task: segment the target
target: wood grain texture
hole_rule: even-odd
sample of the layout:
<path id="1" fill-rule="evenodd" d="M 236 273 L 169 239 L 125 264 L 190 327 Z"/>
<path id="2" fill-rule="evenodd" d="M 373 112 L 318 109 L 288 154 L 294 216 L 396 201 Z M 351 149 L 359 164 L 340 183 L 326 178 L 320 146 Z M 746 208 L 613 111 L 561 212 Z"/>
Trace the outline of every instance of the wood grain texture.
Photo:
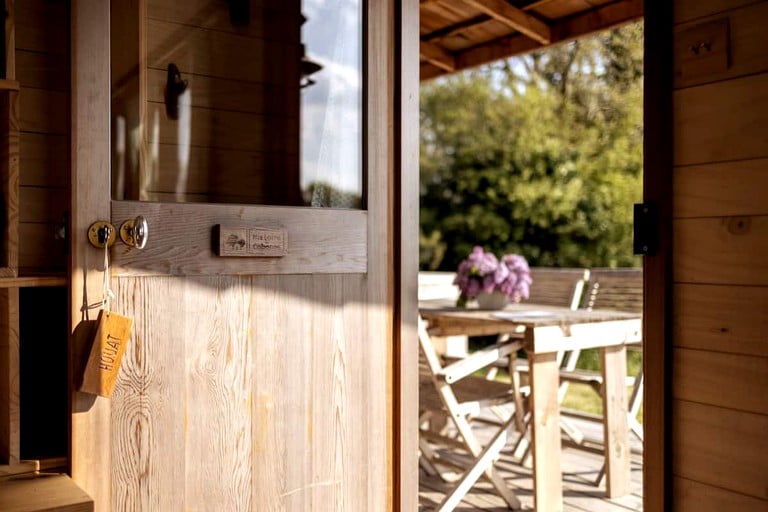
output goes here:
<path id="1" fill-rule="evenodd" d="M 674 346 L 729 353 L 768 357 L 768 288 L 749 286 L 677 284 L 674 289 Z"/>
<path id="2" fill-rule="evenodd" d="M 31 275 L 50 272 L 63 272 L 66 268 L 66 258 L 67 250 L 65 241 L 56 237 L 56 225 L 47 223 L 20 223 L 19 228 L 19 262 L 18 266 L 20 275 Z"/>
<path id="3" fill-rule="evenodd" d="M 0 508 L 5 512 L 91 512 L 95 509 L 92 499 L 66 475 L 52 474 L 46 474 L 9 480 L 0 481 Z"/>
<path id="4" fill-rule="evenodd" d="M 0 139 L 4 139 L 0 153 L 0 189 L 2 189 L 2 195 L 5 220 L 2 227 L 2 254 L 0 264 L 4 269 L 5 276 L 16 276 L 18 269 L 19 247 L 19 93 L 15 91 L 6 91 L 0 95 L 2 123 L 0 123 Z"/>
<path id="5" fill-rule="evenodd" d="M 0 464 L 15 466 L 20 462 L 20 431 L 19 370 L 20 366 L 19 355 L 19 293 L 17 288 L 0 289 Z"/>
<path id="6" fill-rule="evenodd" d="M 124 362 L 113 399 L 112 416 L 113 459 L 122 461 L 111 469 L 115 486 L 112 505 L 114 509 L 172 510 L 187 507 L 247 510 L 255 508 L 295 510 L 365 510 L 370 500 L 364 481 L 371 450 L 381 450 L 385 438 L 376 435 L 369 408 L 379 384 L 371 386 L 369 374 L 383 363 L 374 357 L 366 324 L 365 280 L 359 276 L 328 275 L 308 279 L 302 276 L 166 278 L 120 278 L 114 283 L 119 292 L 115 305 L 124 313 L 142 319 Z M 167 460 L 179 461 L 169 468 Z M 383 510 L 381 503 L 371 510 Z"/>
<path id="7" fill-rule="evenodd" d="M 67 193 L 66 187 L 58 187 L 54 188 L 22 186 L 19 190 L 19 201 L 25 207 L 20 211 L 19 218 L 19 222 L 24 223 L 30 222 L 47 223 L 53 223 L 62 222 L 65 213 L 69 208 Z"/>
<path id="8" fill-rule="evenodd" d="M 674 482 L 676 490 L 674 501 L 675 510 L 694 510 L 698 512 L 719 512 L 729 510 L 744 512 L 764 512 L 768 506 L 768 500 L 755 498 L 734 492 L 682 478 L 676 478 Z"/>
<path id="9" fill-rule="evenodd" d="M 674 93 L 674 165 L 686 165 L 766 157 L 768 153 L 768 134 L 760 128 L 768 124 L 768 109 L 754 107 L 768 103 L 768 72 L 755 75 L 679 90 Z"/>
<path id="10" fill-rule="evenodd" d="M 604 439 L 605 451 L 610 455 L 606 457 L 607 497 L 616 497 L 630 494 L 630 466 L 629 433 L 627 395 L 624 383 L 627 375 L 626 360 L 626 348 L 622 346 L 601 348 L 601 367 L 603 379 L 603 411 Z"/>
<path id="11" fill-rule="evenodd" d="M 279 66 L 289 61 L 299 62 L 300 56 L 300 48 L 297 41 L 292 44 L 278 41 L 269 41 L 229 33 L 199 29 L 193 27 L 149 19 L 147 23 L 147 65 L 153 69 L 166 70 L 168 62 L 176 63 L 182 74 L 189 73 L 214 77 L 268 83 L 299 83 L 298 69 L 296 68 L 295 81 L 288 82 L 284 72 L 277 72 Z M 247 66 L 240 64 L 247 61 Z M 284 70 L 290 67 L 282 66 Z"/>
<path id="12" fill-rule="evenodd" d="M 64 135 L 68 133 L 68 112 L 67 107 L 68 93 L 60 91 L 50 91 L 42 89 L 26 88 L 20 96 L 21 110 L 21 116 L 20 129 L 24 132 Z"/>
<path id="13" fill-rule="evenodd" d="M 768 204 L 765 191 L 768 180 L 768 159 L 756 159 L 729 162 L 679 167 L 674 170 L 674 214 L 675 218 L 699 217 L 757 215 L 768 215 Z"/>
<path id="14" fill-rule="evenodd" d="M 723 14 L 732 9 L 761 2 L 758 0 L 709 0 L 705 1 L 697 0 L 675 0 L 674 19 L 675 23 L 681 23 L 698 18 L 706 17 L 717 14 Z"/>
<path id="15" fill-rule="evenodd" d="M 762 449 L 768 442 L 768 416 L 750 413 L 679 400 L 673 400 L 673 434 L 675 453 L 673 460 L 673 471 L 676 476 L 762 499 L 768 499 L 768 462 Z"/>
<path id="16" fill-rule="evenodd" d="M 96 219 L 108 219 L 110 214 L 108 169 L 110 164 L 109 145 L 110 124 L 109 119 L 110 98 L 109 61 L 109 3 L 98 0 L 76 0 L 71 3 L 71 45 L 64 43 L 59 48 L 71 47 L 71 123 L 71 217 L 69 275 L 71 280 L 70 317 L 72 333 L 70 340 L 70 375 L 76 376 L 80 368 L 80 354 L 84 353 L 91 334 L 88 319 L 96 318 L 81 308 L 101 297 L 103 284 L 100 269 L 103 262 L 103 253 L 90 246 L 86 239 L 87 228 Z M 111 511 L 112 482 L 109 476 L 112 466 L 110 443 L 110 402 L 106 399 L 75 392 L 75 382 L 71 382 L 71 437 L 70 470 L 73 481 L 93 498 L 96 511 Z M 59 21 L 67 19 L 65 11 L 59 15 Z"/>
<path id="17" fill-rule="evenodd" d="M 24 163 L 20 168 L 20 186 L 41 186 L 62 187 L 67 186 L 67 180 L 69 169 L 68 144 L 67 136 L 61 135 L 56 135 L 20 133 L 20 161 Z"/>
<path id="18" fill-rule="evenodd" d="M 69 82 L 66 77 L 69 70 L 69 63 L 67 58 L 61 55 L 18 49 L 16 53 L 16 70 L 17 78 L 23 88 L 31 88 L 65 92 L 69 90 Z M 51 52 L 52 48 L 47 50 Z"/>
<path id="19" fill-rule="evenodd" d="M 557 356 L 555 352 L 541 354 L 529 354 L 532 392 L 530 406 L 533 412 L 532 427 L 532 446 L 537 455 L 534 470 L 534 502 L 536 510 L 562 511 L 562 483 L 560 463 L 561 455 L 559 420 L 558 388 L 559 374 Z"/>
<path id="20" fill-rule="evenodd" d="M 763 21 L 768 15 L 768 3 L 758 2 L 736 9 L 675 27 L 677 45 L 675 49 L 676 69 L 676 79 L 675 84 L 677 88 L 738 77 L 768 71 L 768 58 L 763 50 L 768 44 L 768 35 L 764 29 Z M 713 22 L 721 22 L 727 25 L 728 44 L 718 50 L 727 51 L 726 58 L 727 68 L 721 71 L 706 73 L 687 78 L 680 75 L 681 61 L 685 58 L 695 58 L 690 49 L 691 44 L 698 41 L 683 41 L 681 36 L 687 32 Z M 712 37 L 704 37 L 697 42 L 712 42 Z M 716 51 L 713 46 L 711 51 Z"/>
<path id="21" fill-rule="evenodd" d="M 117 201 L 113 203 L 113 224 L 117 225 L 140 214 L 145 216 L 149 224 L 148 246 L 140 251 L 119 245 L 112 248 L 115 275 L 135 274 L 172 275 L 286 273 L 361 273 L 367 270 L 366 250 L 367 212 L 354 210 L 296 209 L 281 207 L 252 207 L 219 205 L 170 204 Z M 288 255 L 282 258 L 232 259 L 215 257 L 212 248 L 212 229 L 215 224 L 224 224 L 258 226 L 260 222 L 266 227 L 282 227 L 288 231 Z"/>
<path id="22" fill-rule="evenodd" d="M 674 220 L 674 234 L 675 258 L 673 271 L 675 282 L 694 283 L 750 285 L 768 285 L 768 259 L 764 258 L 768 250 L 768 216 L 740 216 L 736 217 L 681 219 Z"/>
<path id="23" fill-rule="evenodd" d="M 419 29 L 418 2 L 414 0 L 401 1 L 400 23 L 401 28 L 400 55 L 400 94 L 397 114 L 400 138 L 399 147 L 399 195 L 398 208 L 399 220 L 394 227 L 398 237 L 399 253 L 396 257 L 397 273 L 394 281 L 396 293 L 394 314 L 395 318 L 392 378 L 393 384 L 393 447 L 391 454 L 394 475 L 392 480 L 393 494 L 390 507 L 404 511 L 416 509 L 418 501 L 418 395 L 412 391 L 418 389 L 419 369 L 413 354 L 418 353 L 417 336 L 418 298 L 418 256 L 419 188 L 418 164 L 419 158 L 419 126 L 418 117 L 419 79 L 418 58 L 415 50 L 419 42 Z"/>
<path id="24" fill-rule="evenodd" d="M 675 376 L 673 391 L 675 398 L 732 409 L 768 415 L 768 395 L 754 391 L 768 388 L 768 357 L 763 357 L 679 348 L 674 351 L 675 364 L 674 368 Z"/>
<path id="25" fill-rule="evenodd" d="M 64 0 L 30 0 L 15 2 L 16 34 L 16 49 L 27 50 L 55 54 L 65 59 L 68 46 L 67 16 L 68 2 Z"/>

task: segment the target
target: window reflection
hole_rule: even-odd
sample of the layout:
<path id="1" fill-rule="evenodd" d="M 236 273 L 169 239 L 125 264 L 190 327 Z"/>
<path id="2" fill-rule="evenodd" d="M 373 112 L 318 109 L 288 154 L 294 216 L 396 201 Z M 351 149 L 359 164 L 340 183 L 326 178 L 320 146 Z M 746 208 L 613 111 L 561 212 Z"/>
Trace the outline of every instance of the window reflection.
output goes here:
<path id="1" fill-rule="evenodd" d="M 311 0 L 288 2 L 280 0 L 147 0 L 143 19 L 134 2 L 112 0 L 112 82 L 113 112 L 112 191 L 115 199 L 179 202 L 209 202 L 351 208 L 362 208 L 362 9 L 360 0 Z"/>

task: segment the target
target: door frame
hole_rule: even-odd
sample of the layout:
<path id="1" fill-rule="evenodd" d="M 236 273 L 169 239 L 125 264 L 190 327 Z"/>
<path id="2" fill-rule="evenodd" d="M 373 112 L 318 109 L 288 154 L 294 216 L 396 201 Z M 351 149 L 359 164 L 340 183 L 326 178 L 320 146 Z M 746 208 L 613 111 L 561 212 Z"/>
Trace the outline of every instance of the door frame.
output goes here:
<path id="1" fill-rule="evenodd" d="M 673 301 L 672 296 L 672 210 L 673 136 L 672 110 L 673 100 L 673 2 L 661 2 L 646 0 L 644 4 L 644 140 L 643 201 L 655 202 L 658 208 L 658 253 L 644 256 L 643 366 L 646 377 L 643 400 L 644 408 L 643 498 L 644 511 L 672 510 L 672 455 L 671 451 L 672 419 L 671 410 Z"/>

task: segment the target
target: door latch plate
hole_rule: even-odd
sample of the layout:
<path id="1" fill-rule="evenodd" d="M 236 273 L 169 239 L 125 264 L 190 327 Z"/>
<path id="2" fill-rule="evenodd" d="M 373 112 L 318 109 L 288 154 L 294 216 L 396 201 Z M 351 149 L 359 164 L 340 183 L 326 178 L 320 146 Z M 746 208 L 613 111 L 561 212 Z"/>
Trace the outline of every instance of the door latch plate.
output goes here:
<path id="1" fill-rule="evenodd" d="M 112 247 L 116 241 L 117 237 L 117 229 L 109 221 L 96 221 L 88 228 L 88 241 L 96 248 Z"/>

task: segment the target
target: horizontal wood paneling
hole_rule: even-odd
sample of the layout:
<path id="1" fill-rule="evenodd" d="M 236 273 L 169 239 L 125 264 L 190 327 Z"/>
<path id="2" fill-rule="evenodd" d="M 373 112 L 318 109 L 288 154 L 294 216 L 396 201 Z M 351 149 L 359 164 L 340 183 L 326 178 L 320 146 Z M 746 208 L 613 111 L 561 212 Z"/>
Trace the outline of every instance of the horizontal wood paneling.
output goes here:
<path id="1" fill-rule="evenodd" d="M 745 159 L 768 157 L 768 130 L 763 129 L 768 125 L 768 109 L 754 106 L 768 104 L 768 73 L 761 74 L 679 90 L 674 93 L 674 164 L 686 165 Z"/>
<path id="2" fill-rule="evenodd" d="M 19 260 L 20 274 L 38 271 L 64 271 L 67 259 L 66 245 L 64 240 L 56 239 L 56 225 L 47 223 L 20 223 L 19 230 Z"/>
<path id="3" fill-rule="evenodd" d="M 68 133 L 68 94 L 64 92 L 28 88 L 21 91 L 20 98 L 21 131 L 26 132 L 42 133 L 64 135 Z"/>
<path id="4" fill-rule="evenodd" d="M 16 51 L 16 74 L 22 88 L 31 88 L 44 89 L 52 91 L 69 91 L 69 74 L 68 59 L 60 55 L 21 50 Z"/>
<path id="5" fill-rule="evenodd" d="M 741 215 L 768 215 L 768 159 L 758 159 L 702 165 L 679 167 L 675 169 L 673 177 L 674 203 L 674 217 L 728 216 Z"/>
<path id="6" fill-rule="evenodd" d="M 270 96 L 265 94 L 265 90 L 270 87 L 264 84 L 208 77 L 199 75 L 188 75 L 184 77 L 188 81 L 187 91 L 189 91 L 189 104 L 193 107 L 201 107 L 256 114 L 263 114 L 267 112 L 268 105 L 264 105 Z M 149 69 L 147 73 L 147 93 L 149 102 L 158 103 L 165 103 L 164 94 L 167 78 L 167 72 L 163 70 Z M 273 97 L 280 98 L 277 93 Z M 298 110 L 294 113 L 298 118 Z"/>
<path id="7" fill-rule="evenodd" d="M 768 286 L 768 216 L 678 219 L 673 222 L 673 230 L 675 257 L 673 264 L 674 278 L 676 282 L 697 283 L 754 285 Z"/>
<path id="8" fill-rule="evenodd" d="M 768 45 L 768 33 L 765 29 L 764 21 L 768 16 L 768 2 L 759 2 L 740 9 L 733 10 L 689 23 L 677 26 L 675 30 L 678 38 L 687 30 L 710 21 L 723 19 L 727 20 L 729 27 L 728 67 L 725 71 L 687 78 L 676 77 L 675 87 L 682 87 L 758 73 L 768 70 L 768 52 L 763 51 Z M 683 46 L 675 49 L 678 64 L 686 51 L 690 53 L 690 48 Z"/>
<path id="9" fill-rule="evenodd" d="M 673 467 L 674 475 L 763 499 L 768 498 L 768 459 L 765 455 L 765 448 L 768 444 L 768 416 L 677 400 L 673 400 L 673 444 L 674 448 Z M 752 392 L 764 392 L 755 388 Z"/>
<path id="10" fill-rule="evenodd" d="M 677 284 L 674 288 L 674 339 L 675 346 L 768 357 L 768 288 L 762 287 Z"/>
<path id="11" fill-rule="evenodd" d="M 62 187 L 66 186 L 69 166 L 68 157 L 68 137 L 64 135 L 58 135 L 22 133 L 20 137 L 20 184 L 24 186 L 41 186 Z"/>
<path id="12" fill-rule="evenodd" d="M 36 222 L 63 223 L 63 216 L 65 211 L 69 209 L 69 192 L 63 188 L 20 187 L 20 204 L 24 206 L 20 210 L 20 222 Z"/>
<path id="13" fill-rule="evenodd" d="M 250 16 L 247 25 L 234 25 L 230 18 L 229 10 L 225 3 L 208 0 L 188 0 L 182 3 L 174 0 L 148 0 L 147 5 L 147 17 L 151 19 L 178 23 L 191 26 L 264 38 L 275 33 L 281 34 L 285 37 L 299 39 L 300 24 L 295 21 L 295 8 L 291 3 L 278 0 L 250 0 Z"/>
<path id="14" fill-rule="evenodd" d="M 69 44 L 68 37 L 68 14 L 69 2 L 65 0 L 22 0 L 15 3 L 16 37 L 16 50 L 29 50 L 59 55 L 65 58 L 68 53 Z"/>
<path id="15" fill-rule="evenodd" d="M 192 146 L 251 151 L 286 151 L 298 154 L 299 146 L 298 122 L 287 123 L 284 119 L 276 117 L 270 118 L 261 115 L 191 107 L 189 127 L 181 126 L 179 122 L 167 118 L 164 105 L 151 102 L 148 106 L 148 142 L 158 141 L 164 144 L 175 144 L 187 137 Z M 292 133 L 286 133 L 288 125 L 293 128 Z M 280 126 L 281 130 L 273 131 L 275 126 Z M 280 133 L 285 136 L 277 137 L 274 133 Z"/>
<path id="16" fill-rule="evenodd" d="M 758 390 L 768 390 L 768 357 L 759 357 L 751 355 L 741 355 L 718 352 L 680 348 L 674 351 L 674 376 L 673 393 L 675 398 L 695 402 L 768 415 L 768 393 L 754 391 Z"/>
<path id="17" fill-rule="evenodd" d="M 709 0 L 705 1 L 699 0 L 675 0 L 674 19 L 675 23 L 682 23 L 694 19 L 721 13 L 733 9 L 751 4 L 760 3 L 761 0 Z"/>
<path id="18" fill-rule="evenodd" d="M 147 23 L 147 63 L 150 68 L 165 70 L 169 62 L 175 63 L 182 72 L 230 79 L 272 83 L 299 83 L 298 66 L 284 66 L 285 62 L 298 62 L 301 55 L 298 40 L 293 44 L 270 41 L 216 31 L 207 30 L 149 19 Z M 294 67 L 295 77 L 286 77 L 286 70 Z"/>
<path id="19" fill-rule="evenodd" d="M 673 502 L 675 510 L 698 512 L 723 512 L 727 511 L 750 512 L 765 512 L 768 508 L 768 500 L 760 499 L 729 491 L 724 489 L 681 478 L 675 478 L 674 483 L 675 492 Z"/>

